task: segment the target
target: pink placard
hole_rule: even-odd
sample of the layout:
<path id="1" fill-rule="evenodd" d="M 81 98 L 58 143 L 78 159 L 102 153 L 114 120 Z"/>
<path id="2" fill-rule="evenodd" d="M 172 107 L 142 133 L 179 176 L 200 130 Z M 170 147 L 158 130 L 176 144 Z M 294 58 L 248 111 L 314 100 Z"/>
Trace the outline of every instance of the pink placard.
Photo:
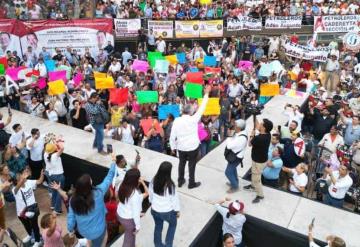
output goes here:
<path id="1" fill-rule="evenodd" d="M 239 61 L 238 67 L 239 69 L 247 71 L 247 70 L 251 70 L 253 66 L 253 63 L 251 61 L 247 61 L 243 60 L 241 61 Z"/>
<path id="2" fill-rule="evenodd" d="M 198 134 L 200 141 L 202 141 L 206 138 L 208 134 L 204 127 L 203 128 L 202 123 L 198 123 Z"/>
<path id="3" fill-rule="evenodd" d="M 49 79 L 49 81 L 64 80 L 62 81 L 67 82 L 66 71 L 67 70 L 63 70 L 59 71 L 52 71 L 48 73 Z"/>
<path id="4" fill-rule="evenodd" d="M 132 68 L 133 70 L 142 72 L 146 73 L 149 67 L 149 65 L 147 61 L 138 60 L 134 60 L 133 65 L 132 63 Z"/>
<path id="5" fill-rule="evenodd" d="M 81 82 L 83 80 L 83 76 L 82 73 L 77 73 L 73 79 L 75 87 L 76 86 L 78 86 Z"/>

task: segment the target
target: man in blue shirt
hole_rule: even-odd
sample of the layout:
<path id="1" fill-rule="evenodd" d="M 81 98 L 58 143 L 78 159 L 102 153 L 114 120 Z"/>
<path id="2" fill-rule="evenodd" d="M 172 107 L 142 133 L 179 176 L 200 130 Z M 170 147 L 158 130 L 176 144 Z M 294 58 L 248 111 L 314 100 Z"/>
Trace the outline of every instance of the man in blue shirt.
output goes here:
<path id="1" fill-rule="evenodd" d="M 273 148 L 272 155 L 271 159 L 267 162 L 262 174 L 262 182 L 264 185 L 268 185 L 268 186 L 277 188 L 279 185 L 278 181 L 280 172 L 283 165 L 283 161 L 280 157 L 283 151 L 281 147 L 277 146 Z"/>
<path id="2" fill-rule="evenodd" d="M 122 54 L 122 60 L 123 66 L 126 66 L 128 62 L 128 60 L 132 59 L 132 55 L 129 51 L 128 47 L 125 47 L 125 50 Z"/>

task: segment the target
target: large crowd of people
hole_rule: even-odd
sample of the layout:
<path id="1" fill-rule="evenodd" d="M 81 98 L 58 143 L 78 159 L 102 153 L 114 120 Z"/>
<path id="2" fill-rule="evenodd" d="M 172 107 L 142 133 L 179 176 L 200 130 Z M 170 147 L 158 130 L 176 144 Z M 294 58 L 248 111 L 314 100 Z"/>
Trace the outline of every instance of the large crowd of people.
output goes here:
<path id="1" fill-rule="evenodd" d="M 308 23 L 312 16 L 327 15 L 350 15 L 359 14 L 359 3 L 356 1 L 328 1 L 324 0 L 304 1 L 289 1 L 281 0 L 265 1 L 244 0 L 227 2 L 221 1 L 170 1 L 165 4 L 161 1 L 120 1 L 116 0 L 110 1 L 103 0 L 97 1 L 89 1 L 79 0 L 71 1 L 67 0 L 57 1 L 29 0 L 19 0 L 15 1 L 5 0 L 0 3 L 0 18 L 17 18 L 23 20 L 54 19 L 81 18 L 142 18 L 159 20 L 174 19 L 180 20 L 203 19 L 211 19 L 234 18 L 240 16 L 248 16 L 254 18 L 263 18 L 267 16 L 303 16 L 305 21 Z"/>
<path id="2" fill-rule="evenodd" d="M 5 52 L 8 68 L 25 66 L 40 72 L 37 80 L 49 78 L 45 60 L 55 60 L 57 67 L 66 66 L 71 74 L 64 94 L 49 95 L 46 88 L 40 89 L 37 83 L 23 87 L 21 81 L 14 81 L 7 76 L 0 76 L 2 93 L 1 104 L 9 107 L 9 116 L 0 115 L 0 145 L 1 149 L 0 184 L 0 241 L 6 233 L 15 242 L 20 241 L 12 230 L 6 227 L 5 207 L 14 206 L 18 217 L 27 233 L 22 242 L 31 242 L 36 247 L 42 242 L 47 246 L 74 246 L 74 241 L 80 246 L 102 246 L 119 233 L 119 224 L 124 228 L 124 247 L 134 247 L 137 233 L 141 231 L 140 218 L 143 214 L 142 203 L 148 198 L 155 224 L 154 246 L 172 246 L 180 210 L 180 204 L 176 187 L 182 187 L 186 182 L 184 171 L 187 161 L 189 168 L 188 190 L 202 186 L 195 178 L 196 162 L 220 142 L 226 140 L 225 158 L 227 162 L 225 174 L 229 181 L 229 194 L 238 192 L 240 185 L 236 167 L 243 164 L 245 149 L 251 147 L 251 183 L 243 188 L 256 191 L 253 204 L 266 200 L 262 184 L 302 196 L 312 180 L 316 185 L 316 198 L 329 205 L 342 208 L 348 191 L 359 187 L 360 161 L 360 103 L 359 80 L 360 53 L 345 49 L 335 41 L 330 42 L 331 51 L 325 63 L 287 56 L 278 37 L 265 38 L 259 43 L 253 42 L 252 37 L 241 36 L 209 41 L 208 47 L 203 47 L 197 42 L 190 48 L 184 43 L 175 48 L 161 37 L 157 38 L 150 32 L 144 36 L 136 50 L 125 49 L 120 51 L 110 44 L 93 55 L 88 49 L 80 55 L 69 45 L 65 50 L 56 49 L 54 54 L 45 48 L 38 54 L 29 48 L 21 58 L 12 50 Z M 65 191 L 66 177 L 61 158 L 66 141 L 61 137 L 33 127 L 30 133 L 25 133 L 22 125 L 12 120 L 11 109 L 24 111 L 33 117 L 43 118 L 94 133 L 92 146 L 101 155 L 109 155 L 104 148 L 104 138 L 109 138 L 179 158 L 177 186 L 171 178 L 172 163 L 163 162 L 149 185 L 141 176 L 140 155 L 131 164 L 121 155 L 112 154 L 113 163 L 107 175 L 99 185 L 93 185 L 91 176 L 84 174 L 78 178 L 72 191 Z M 254 17 L 278 15 L 359 14 L 359 3 L 354 1 L 337 3 L 320 1 L 309 3 L 278 1 L 256 7 L 240 3 L 217 3 L 201 6 L 197 2 L 171 3 L 164 6 L 161 1 L 148 2 L 120 3 L 116 2 L 96 3 L 96 17 L 117 17 L 122 18 L 143 17 L 157 19 L 225 18 L 230 16 L 247 15 Z M 304 106 L 287 104 L 283 112 L 288 118 L 287 124 L 275 127 L 272 119 L 261 119 L 253 114 L 269 99 L 260 95 L 260 86 L 267 83 L 280 85 L 282 91 L 294 89 L 310 95 Z M 243 201 L 232 201 L 224 208 L 225 199 L 214 205 L 223 218 L 224 246 L 244 246 L 241 230 L 246 220 Z M 204 76 L 203 100 L 200 104 L 195 100 L 185 96 L 187 71 L 204 71 L 204 56 L 214 56 L 220 72 Z M 144 73 L 133 69 L 133 60 L 148 61 L 148 51 L 155 50 L 169 56 L 181 52 L 185 53 L 185 63 L 169 64 L 169 73 L 159 73 L 150 68 Z M 106 89 L 96 90 L 94 77 L 99 71 L 114 79 L 116 88 L 129 89 L 124 104 L 116 104 L 110 100 L 110 91 Z M 31 19 L 40 18 L 38 1 L 22 1 L 15 4 L 15 9 L 24 8 L 19 15 L 11 16 L 13 4 L 3 0 L 0 5 L 0 17 L 22 18 L 22 14 Z M 44 183 L 51 193 L 49 197 L 52 213 L 43 214 L 39 223 L 40 212 L 34 190 Z M 140 104 L 135 91 L 158 91 L 159 103 Z M 159 120 L 159 106 L 179 104 L 180 117 L 169 114 L 165 120 Z M 220 98 L 220 113 L 208 116 L 203 114 L 209 97 Z M 58 2 L 48 0 L 47 7 L 52 6 L 55 12 L 69 12 L 70 1 L 61 1 L 59 9 L 55 8 Z M 275 61 L 283 67 L 267 76 L 262 74 L 261 67 Z M 63 237 L 63 231 L 56 221 L 57 215 L 65 214 L 67 210 L 67 229 L 69 233 Z M 251 133 L 247 133 L 244 118 L 253 115 L 255 126 Z M 237 66 L 242 59 L 254 63 L 249 69 L 243 70 Z M 161 237 L 164 220 L 169 223 L 165 244 Z M 84 76 L 80 83 L 75 83 L 74 78 L 80 73 Z M 141 122 L 150 119 L 152 123 L 147 129 Z M 294 43 L 299 43 L 295 34 L 288 38 Z M 12 130 L 11 137 L 7 136 L 4 128 Z M 318 157 L 314 163 L 309 156 Z M 337 237 L 331 241 L 341 242 Z M 79 5 L 89 3 L 80 1 Z"/>

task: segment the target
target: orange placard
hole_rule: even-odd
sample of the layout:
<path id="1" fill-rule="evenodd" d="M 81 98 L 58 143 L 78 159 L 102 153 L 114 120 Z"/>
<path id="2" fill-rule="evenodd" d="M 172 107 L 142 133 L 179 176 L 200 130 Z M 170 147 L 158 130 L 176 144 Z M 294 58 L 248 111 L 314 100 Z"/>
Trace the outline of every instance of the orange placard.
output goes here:
<path id="1" fill-rule="evenodd" d="M 261 84 L 260 89 L 260 96 L 275 96 L 280 94 L 280 89 L 279 84 L 272 84 L 266 83 L 268 84 Z"/>
<path id="2" fill-rule="evenodd" d="M 98 89 L 108 89 L 113 88 L 115 87 L 113 77 L 108 77 L 104 78 L 95 78 L 95 88 Z"/>

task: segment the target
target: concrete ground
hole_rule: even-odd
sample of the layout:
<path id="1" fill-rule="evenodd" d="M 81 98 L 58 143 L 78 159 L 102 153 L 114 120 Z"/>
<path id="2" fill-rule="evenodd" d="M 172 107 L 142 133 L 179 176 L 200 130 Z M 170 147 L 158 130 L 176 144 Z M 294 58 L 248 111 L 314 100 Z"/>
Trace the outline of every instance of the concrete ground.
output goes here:
<path id="1" fill-rule="evenodd" d="M 360 227 L 360 215 L 358 215 L 284 192 L 266 187 L 264 188 L 265 198 L 260 204 L 253 205 L 251 202 L 256 194 L 246 191 L 240 191 L 231 195 L 231 199 L 239 199 L 245 203 L 246 213 L 261 219 L 303 234 L 307 234 L 307 227 L 312 218 L 316 217 L 316 225 L 314 231 L 315 237 L 322 240 L 329 234 L 335 233 L 345 238 L 347 246 L 354 247 L 359 246 L 360 238 L 358 231 Z M 225 184 L 227 180 L 224 174 L 226 164 L 223 154 L 225 144 L 221 144 L 198 162 L 196 170 L 196 180 L 201 181 L 202 185 L 198 188 L 191 190 L 184 186 L 178 190 L 181 204 L 181 215 L 178 221 L 178 225 L 174 242 L 175 247 L 184 247 L 189 245 L 201 231 L 215 211 L 214 207 L 211 203 L 223 198 L 226 194 L 227 187 Z M 93 138 L 92 134 L 63 125 L 51 123 L 46 120 L 31 117 L 27 114 L 14 111 L 13 123 L 18 122 L 22 124 L 25 130 L 29 132 L 31 128 L 38 127 L 42 133 L 50 132 L 63 135 L 65 140 L 65 153 L 105 167 L 110 167 L 110 157 L 97 155 L 96 151 L 91 148 Z M 140 152 L 142 158 L 140 168 L 143 177 L 148 181 L 152 179 L 162 161 L 170 161 L 174 166 L 172 177 L 175 182 L 177 178 L 177 171 L 178 159 L 166 155 L 153 152 L 142 148 L 136 147 Z M 296 99 L 283 96 L 275 96 L 266 106 L 260 118 L 269 118 L 274 121 L 274 126 L 285 123 L 287 118 L 281 114 L 282 110 L 286 103 L 301 104 L 304 99 Z M 154 223 L 149 210 L 141 220 L 141 229 L 137 236 L 137 247 L 145 247 L 152 246 Z M 107 139 L 104 143 L 112 143 L 115 152 L 124 154 L 127 159 L 134 159 L 136 154 L 134 146 Z M 15 231 L 22 237 L 22 228 L 13 211 L 7 218 L 9 225 L 13 226 Z M 237 169 L 241 178 L 251 166 L 250 157 L 250 147 L 245 153 L 244 168 Z M 46 191 L 42 192 L 39 188 L 37 195 L 42 202 L 41 208 L 44 212 L 49 209 Z M 253 121 L 249 118 L 247 130 L 251 130 Z M 112 245 L 121 247 L 122 239 Z M 6 108 L 0 109 L 6 118 Z M 241 180 L 241 185 L 247 185 L 247 181 Z"/>

